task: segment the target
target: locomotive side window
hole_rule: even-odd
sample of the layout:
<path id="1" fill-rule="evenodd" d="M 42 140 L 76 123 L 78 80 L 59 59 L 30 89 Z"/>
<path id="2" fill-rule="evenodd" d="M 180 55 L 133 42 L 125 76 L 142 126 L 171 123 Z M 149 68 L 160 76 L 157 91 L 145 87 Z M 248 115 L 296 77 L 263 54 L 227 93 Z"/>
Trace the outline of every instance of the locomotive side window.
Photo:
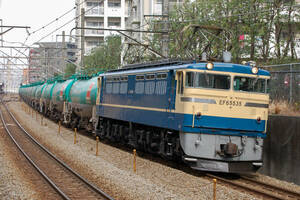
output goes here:
<path id="1" fill-rule="evenodd" d="M 157 74 L 157 79 L 166 79 L 167 78 L 167 74 L 165 73 L 159 73 L 161 74 Z"/>
<path id="2" fill-rule="evenodd" d="M 136 75 L 136 80 L 139 81 L 143 81 L 144 79 L 144 75 Z"/>
<path id="3" fill-rule="evenodd" d="M 128 81 L 128 76 L 124 76 L 120 77 L 120 80 L 123 81 Z"/>
<path id="4" fill-rule="evenodd" d="M 153 74 L 149 74 L 147 75 L 146 76 L 146 80 L 154 80 L 155 79 L 155 75 Z"/>
<path id="5" fill-rule="evenodd" d="M 111 77 L 107 77 L 106 80 L 106 82 L 112 82 L 113 80 L 113 78 Z"/>
<path id="6" fill-rule="evenodd" d="M 187 87 L 204 88 L 224 89 L 230 89 L 230 80 L 231 80 L 230 76 L 226 75 L 212 74 L 203 73 L 195 72 L 187 72 L 186 75 L 186 79 L 185 84 Z"/>
<path id="7" fill-rule="evenodd" d="M 237 91 L 255 92 L 262 93 L 267 93 L 267 80 L 265 79 L 260 78 L 244 77 L 235 77 L 234 80 L 234 90 Z"/>

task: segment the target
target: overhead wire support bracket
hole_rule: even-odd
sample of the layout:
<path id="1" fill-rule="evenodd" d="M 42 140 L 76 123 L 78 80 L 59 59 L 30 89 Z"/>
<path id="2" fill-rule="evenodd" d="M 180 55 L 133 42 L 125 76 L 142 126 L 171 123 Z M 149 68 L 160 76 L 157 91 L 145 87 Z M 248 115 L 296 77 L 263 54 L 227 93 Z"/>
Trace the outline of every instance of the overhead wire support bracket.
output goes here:
<path id="1" fill-rule="evenodd" d="M 18 28 L 28 29 L 31 27 L 27 26 L 2 26 L 1 24 L 0 28 L 8 28 L 8 29 L 0 33 L 0 35 L 3 35 L 13 29 Z"/>
<path id="2" fill-rule="evenodd" d="M 126 29 L 112 29 L 97 27 L 97 28 L 81 27 L 74 27 L 71 31 L 71 33 L 73 29 L 78 29 L 82 30 L 80 29 L 89 30 L 97 30 L 112 31 L 118 31 L 131 32 L 135 32 L 150 33 L 155 33 L 166 34 L 169 32 L 165 31 L 152 31 L 142 30 Z"/>
<path id="3" fill-rule="evenodd" d="M 141 30 L 125 29 L 116 29 L 98 28 L 79 27 L 75 27 L 71 29 L 70 34 L 71 35 L 72 35 L 72 31 L 76 29 L 93 30 L 102 30 L 111 31 L 115 31 L 132 40 L 138 44 L 145 47 L 146 49 L 150 49 L 149 50 L 163 58 L 167 58 L 165 56 L 156 51 L 149 47 L 149 45 L 143 44 L 135 39 L 131 37 L 124 33 L 122 32 L 136 32 L 153 33 L 158 33 L 165 34 L 169 32 L 159 31 L 145 31 Z"/>

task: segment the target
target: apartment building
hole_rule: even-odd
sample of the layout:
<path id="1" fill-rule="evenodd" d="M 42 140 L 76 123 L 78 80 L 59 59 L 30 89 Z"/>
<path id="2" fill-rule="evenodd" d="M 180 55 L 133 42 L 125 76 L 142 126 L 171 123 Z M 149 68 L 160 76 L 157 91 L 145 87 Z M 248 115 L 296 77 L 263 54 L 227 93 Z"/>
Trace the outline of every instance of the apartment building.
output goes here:
<path id="1" fill-rule="evenodd" d="M 64 73 L 66 65 L 69 62 L 73 63 L 76 62 L 76 54 L 78 50 L 76 44 L 68 42 L 67 43 L 57 42 L 42 42 L 36 44 L 40 47 L 30 49 L 29 54 L 29 65 L 27 73 L 26 71 L 26 76 L 27 80 L 26 81 L 30 83 L 51 78 L 56 75 Z"/>
<path id="2" fill-rule="evenodd" d="M 130 0 L 129 3 L 130 8 L 128 20 L 126 22 L 126 27 L 139 30 L 143 30 L 147 28 L 147 22 L 152 19 L 155 18 L 161 17 L 163 13 L 163 1 L 165 0 Z M 183 4 L 184 0 L 167 0 L 169 9 L 170 12 L 174 7 L 175 5 L 180 6 Z M 143 33 L 134 33 L 133 36 L 136 36 L 136 39 L 142 40 Z"/>
<path id="3" fill-rule="evenodd" d="M 83 19 L 85 28 L 94 28 L 117 29 L 125 29 L 125 22 L 128 16 L 129 6 L 129 0 L 76 0 L 77 9 L 76 12 L 76 16 L 80 16 L 82 8 L 84 9 L 85 13 L 84 18 L 82 15 L 77 19 L 76 24 L 77 27 L 81 27 L 81 22 Z M 114 31 L 94 30 L 84 30 L 84 36 L 85 37 L 81 37 L 81 30 L 77 29 L 76 32 L 76 44 L 81 48 L 81 39 L 83 38 L 84 42 L 84 49 L 85 55 L 88 55 L 93 49 L 101 44 L 107 36 L 118 33 Z M 81 55 L 81 51 L 79 51 L 79 56 Z"/>
<path id="4" fill-rule="evenodd" d="M 130 10 L 129 11 L 129 16 L 126 22 L 126 27 L 130 29 L 137 30 L 146 30 L 153 19 L 158 20 L 163 20 L 163 13 L 169 11 L 170 13 L 175 6 L 179 7 L 183 5 L 184 0 L 166 0 L 168 1 L 162 0 L 130 0 L 129 3 Z M 128 64 L 126 58 L 129 52 L 131 55 L 133 48 L 135 52 L 139 52 L 144 51 L 143 55 L 147 53 L 147 51 L 141 50 L 142 46 L 136 45 L 138 44 L 130 39 L 125 38 L 124 43 L 122 54 L 122 65 Z M 144 44 L 146 44 L 146 41 L 144 41 L 145 35 L 150 33 L 136 32 L 131 32 L 133 33 L 128 33 L 131 37 L 135 39 Z M 164 11 L 164 3 L 168 4 L 167 7 L 167 11 Z M 137 60 L 134 61 L 132 60 L 128 62 L 139 62 L 138 58 Z M 134 56 L 138 57 L 137 55 Z"/>

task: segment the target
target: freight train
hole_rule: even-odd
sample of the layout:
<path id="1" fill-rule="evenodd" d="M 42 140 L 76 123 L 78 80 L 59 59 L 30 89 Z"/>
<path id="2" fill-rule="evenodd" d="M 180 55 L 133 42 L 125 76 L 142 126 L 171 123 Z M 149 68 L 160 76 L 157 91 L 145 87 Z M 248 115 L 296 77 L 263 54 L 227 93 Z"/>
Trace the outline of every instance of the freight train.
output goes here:
<path id="1" fill-rule="evenodd" d="M 113 142 L 122 143 L 143 151 L 159 155 L 166 159 L 181 160 L 196 170 L 241 173 L 255 172 L 262 165 L 263 139 L 267 136 L 268 105 L 269 101 L 268 84 L 270 73 L 257 67 L 230 63 L 216 62 L 201 62 L 165 61 L 161 62 L 131 65 L 121 69 L 109 71 L 90 78 L 72 78 L 68 80 L 52 80 L 47 82 L 21 86 L 19 92 L 24 101 L 31 105 L 46 115 L 56 120 L 61 120 L 68 126 L 86 129 L 92 131 L 102 139 L 107 139 Z"/>

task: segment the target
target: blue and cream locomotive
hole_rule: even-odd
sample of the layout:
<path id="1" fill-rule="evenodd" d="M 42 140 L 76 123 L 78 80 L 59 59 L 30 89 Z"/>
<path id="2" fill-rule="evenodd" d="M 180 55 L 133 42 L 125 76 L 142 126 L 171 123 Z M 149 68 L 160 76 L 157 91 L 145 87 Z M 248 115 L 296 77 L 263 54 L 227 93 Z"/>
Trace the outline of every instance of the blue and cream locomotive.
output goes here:
<path id="1" fill-rule="evenodd" d="M 248 172 L 257 170 L 262 164 L 263 140 L 266 136 L 269 96 L 267 92 L 267 86 L 270 76 L 269 72 L 250 66 L 228 63 L 196 62 L 164 62 L 154 64 L 132 65 L 127 68 L 101 74 L 98 78 L 98 90 L 96 110 L 98 121 L 96 125 L 96 133 L 102 138 L 107 138 L 112 141 L 124 143 L 147 152 L 158 154 L 166 158 L 174 159 L 179 158 L 195 169 L 212 171 L 231 172 Z"/>

